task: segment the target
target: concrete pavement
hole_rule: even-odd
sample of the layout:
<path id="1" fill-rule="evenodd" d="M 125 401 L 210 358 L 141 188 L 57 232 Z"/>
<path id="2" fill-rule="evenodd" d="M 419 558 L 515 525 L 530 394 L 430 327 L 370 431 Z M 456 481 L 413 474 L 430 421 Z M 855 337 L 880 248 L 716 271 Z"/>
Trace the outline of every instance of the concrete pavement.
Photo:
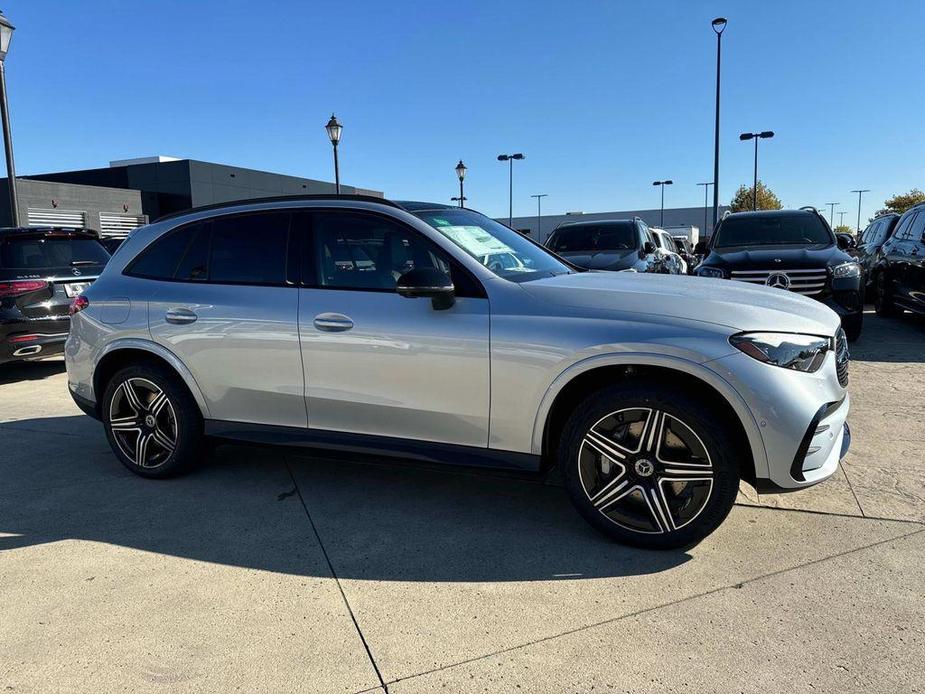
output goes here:
<path id="1" fill-rule="evenodd" d="M 720 531 L 688 552 L 644 552 L 606 542 L 574 513 L 561 489 L 502 476 L 345 460 L 276 449 L 222 445 L 191 476 L 162 482 L 145 481 L 124 470 L 111 454 L 100 426 L 80 413 L 68 398 L 62 366 L 52 362 L 0 368 L 0 686 L 14 692 L 441 691 L 918 691 L 925 681 L 925 582 L 921 568 L 925 554 L 925 323 L 917 320 L 885 321 L 869 316 L 864 337 L 852 347 L 853 448 L 836 478 L 803 493 L 760 497 L 747 489 Z"/>

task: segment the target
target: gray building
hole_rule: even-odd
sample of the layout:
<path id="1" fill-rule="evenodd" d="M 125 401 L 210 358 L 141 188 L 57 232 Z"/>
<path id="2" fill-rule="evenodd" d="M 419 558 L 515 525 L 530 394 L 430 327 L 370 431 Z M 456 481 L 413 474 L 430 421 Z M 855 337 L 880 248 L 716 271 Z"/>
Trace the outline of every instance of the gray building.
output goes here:
<path id="1" fill-rule="evenodd" d="M 117 214 L 136 217 L 135 226 L 148 220 L 153 221 L 164 215 L 200 206 L 242 199 L 305 194 L 326 194 L 336 192 L 334 183 L 202 161 L 159 156 L 139 159 L 112 161 L 109 167 L 32 175 L 17 178 L 21 224 L 77 226 L 77 220 L 83 220 L 81 225 L 107 233 L 108 215 Z M 382 192 L 341 184 L 341 193 L 382 196 Z M 0 202 L 0 225 L 10 225 L 9 204 Z M 117 220 L 130 231 L 131 220 Z M 59 209 L 69 211 L 69 216 L 50 213 Z M 41 216 L 30 213 L 29 209 L 46 210 Z M 49 204 L 52 199 L 60 201 L 55 208 Z M 0 179 L 0 185 L 6 187 L 6 179 Z"/>
<path id="2" fill-rule="evenodd" d="M 659 226 L 661 213 L 660 209 L 592 213 L 574 212 L 561 215 L 544 215 L 538 220 L 536 215 L 513 218 L 513 227 L 542 244 L 554 229 L 563 222 L 586 221 L 600 221 L 604 220 L 640 218 L 650 226 Z M 664 213 L 664 227 L 695 226 L 699 228 L 701 240 L 709 237 L 712 233 L 712 207 L 708 211 L 708 224 L 704 232 L 704 207 L 694 207 L 690 208 L 665 208 Z M 719 212 L 720 217 L 730 208 L 720 205 Z M 497 221 L 508 224 L 508 217 L 497 218 Z"/>

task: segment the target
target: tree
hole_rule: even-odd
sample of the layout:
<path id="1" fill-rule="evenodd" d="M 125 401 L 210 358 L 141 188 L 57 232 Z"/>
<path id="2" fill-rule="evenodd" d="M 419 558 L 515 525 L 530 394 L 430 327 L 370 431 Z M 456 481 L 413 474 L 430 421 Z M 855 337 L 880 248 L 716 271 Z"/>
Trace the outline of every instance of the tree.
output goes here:
<path id="1" fill-rule="evenodd" d="M 737 191 L 730 204 L 730 208 L 732 212 L 736 212 L 749 211 L 753 210 L 753 187 L 742 184 Z M 766 186 L 759 180 L 757 184 L 757 210 L 774 210 L 783 208 L 782 204 L 776 195 Z"/>
<path id="2" fill-rule="evenodd" d="M 914 205 L 925 201 L 925 192 L 913 187 L 909 192 L 902 194 L 897 194 L 890 198 L 884 201 L 884 208 L 876 212 L 875 216 L 878 216 L 889 213 L 893 213 L 902 214 Z"/>
<path id="3" fill-rule="evenodd" d="M 835 234 L 842 233 L 846 233 L 854 236 L 854 232 L 853 228 L 847 225 L 838 225 L 834 230 Z"/>

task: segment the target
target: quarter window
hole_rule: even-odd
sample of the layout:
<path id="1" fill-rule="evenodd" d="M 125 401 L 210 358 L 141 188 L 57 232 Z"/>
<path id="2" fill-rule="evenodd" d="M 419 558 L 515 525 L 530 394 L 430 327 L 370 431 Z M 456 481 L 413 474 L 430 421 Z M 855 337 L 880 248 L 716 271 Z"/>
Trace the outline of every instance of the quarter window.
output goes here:
<path id="1" fill-rule="evenodd" d="M 155 279 L 173 279 L 177 266 L 190 244 L 203 225 L 199 224 L 193 224 L 169 233 L 165 236 L 158 239 L 139 256 L 128 270 L 128 274 Z"/>

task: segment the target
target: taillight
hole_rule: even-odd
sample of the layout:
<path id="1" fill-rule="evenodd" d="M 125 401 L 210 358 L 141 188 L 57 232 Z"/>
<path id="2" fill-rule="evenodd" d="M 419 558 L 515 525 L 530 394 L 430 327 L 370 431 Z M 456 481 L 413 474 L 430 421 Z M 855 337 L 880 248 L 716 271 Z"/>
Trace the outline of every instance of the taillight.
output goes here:
<path id="1" fill-rule="evenodd" d="M 72 302 L 67 313 L 72 316 L 88 307 L 90 303 L 86 296 L 78 295 Z"/>
<path id="2" fill-rule="evenodd" d="M 18 281 L 0 282 L 0 298 L 13 297 L 48 288 L 48 282 L 40 280 L 16 280 Z"/>

